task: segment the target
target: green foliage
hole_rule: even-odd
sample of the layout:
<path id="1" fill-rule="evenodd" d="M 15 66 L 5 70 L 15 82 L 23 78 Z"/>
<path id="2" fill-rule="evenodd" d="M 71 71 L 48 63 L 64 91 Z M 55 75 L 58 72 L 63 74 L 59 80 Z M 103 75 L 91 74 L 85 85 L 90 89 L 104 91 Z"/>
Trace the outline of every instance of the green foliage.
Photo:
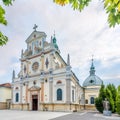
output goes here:
<path id="1" fill-rule="evenodd" d="M 96 98 L 95 103 L 96 108 L 99 112 L 103 112 L 103 108 L 104 110 L 103 106 L 103 102 L 105 99 L 106 97 L 110 104 L 110 109 L 108 110 L 110 110 L 114 113 L 116 110 L 116 104 L 117 106 L 116 101 L 117 92 L 115 86 L 112 84 L 110 84 L 105 87 L 104 84 L 103 86 L 102 84 L 100 89 L 98 98 Z M 118 105 L 120 103 L 119 101 Z"/>
<path id="2" fill-rule="evenodd" d="M 5 11 L 2 7 L 1 5 L 0 7 L 0 23 L 5 24 L 3 25 L 7 25 L 7 19 L 6 21 L 4 14 L 5 16 Z"/>
<path id="3" fill-rule="evenodd" d="M 8 5 L 12 5 L 12 2 L 16 0 L 2 0 L 5 5 L 7 6 Z"/>
<path id="4" fill-rule="evenodd" d="M 105 86 L 102 84 L 100 89 L 98 98 L 95 99 L 95 104 L 96 108 L 99 112 L 103 113 L 104 108 L 103 107 L 103 101 L 105 100 L 106 96 L 105 90 Z"/>
<path id="5" fill-rule="evenodd" d="M 120 87 L 119 85 L 117 91 L 116 104 L 116 111 L 120 116 Z"/>
<path id="6" fill-rule="evenodd" d="M 108 22 L 110 27 L 114 27 L 116 24 L 120 24 L 120 0 L 106 0 L 102 1 L 104 2 L 104 7 L 106 11 L 106 12 L 108 15 Z M 75 10 L 76 9 L 80 11 L 82 11 L 87 5 L 88 7 L 88 5 L 91 0 L 54 0 L 54 2 L 58 4 L 64 6 L 62 5 L 71 4 L 72 8 Z"/>
<path id="7" fill-rule="evenodd" d="M 100 89 L 99 96 L 102 100 L 105 100 L 106 96 L 105 88 L 104 84 L 102 84 Z"/>
<path id="8" fill-rule="evenodd" d="M 6 36 L 1 33 L 3 32 L 0 32 L 0 46 L 1 46 L 7 43 L 8 39 L 8 37 L 6 37 Z"/>
<path id="9" fill-rule="evenodd" d="M 72 7 L 75 11 L 76 9 L 81 11 L 82 10 L 83 10 L 85 6 L 89 6 L 88 5 L 91 0 L 54 0 L 54 2 L 58 4 L 63 6 L 64 5 L 69 4 L 67 3 L 71 4 Z"/>
<path id="10" fill-rule="evenodd" d="M 0 24 L 7 25 L 7 20 L 5 18 L 5 11 L 1 5 L 0 6 Z M 3 34 L 0 30 L 0 46 L 3 46 L 5 43 L 6 45 L 6 43 L 8 40 L 8 38 L 4 35 Z M 15 0 L 2 0 L 4 5 L 12 5 L 12 2 Z"/>
<path id="11" fill-rule="evenodd" d="M 110 109 L 113 113 L 115 110 L 115 108 L 114 104 L 115 100 L 114 102 L 113 99 L 111 91 L 109 90 L 110 89 L 106 87 L 106 97 L 110 104 L 110 108 L 109 111 Z"/>
<path id="12" fill-rule="evenodd" d="M 116 101 L 117 91 L 115 85 L 111 84 L 107 85 L 107 88 L 111 91 L 112 95 L 114 101 Z M 113 93 L 114 93 L 114 94 L 113 95 Z"/>
<path id="13" fill-rule="evenodd" d="M 108 20 L 110 27 L 113 26 L 113 28 L 116 24 L 120 24 L 120 0 L 104 0 L 104 5 L 106 12 L 107 14 L 108 12 Z"/>
<path id="14" fill-rule="evenodd" d="M 103 113 L 104 108 L 103 107 L 103 102 L 102 98 L 99 97 L 95 99 L 95 104 L 96 108 L 99 112 Z"/>
<path id="15" fill-rule="evenodd" d="M 110 110 L 112 110 L 113 114 L 116 110 L 116 100 L 117 92 L 115 86 L 112 84 L 110 84 L 106 86 L 106 98 L 109 100 L 110 104 Z"/>

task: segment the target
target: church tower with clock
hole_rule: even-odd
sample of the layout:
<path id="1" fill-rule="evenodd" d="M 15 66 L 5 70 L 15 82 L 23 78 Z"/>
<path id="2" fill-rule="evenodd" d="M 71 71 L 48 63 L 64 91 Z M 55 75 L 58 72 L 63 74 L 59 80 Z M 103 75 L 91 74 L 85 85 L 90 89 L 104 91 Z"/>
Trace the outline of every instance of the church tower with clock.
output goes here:
<path id="1" fill-rule="evenodd" d="M 47 36 L 45 32 L 36 31 L 37 25 L 34 25 L 34 30 L 28 38 L 26 39 L 27 49 L 21 51 L 21 56 L 20 60 L 21 64 L 20 73 L 19 71 L 18 77 L 15 77 L 15 71 L 13 71 L 12 84 L 12 100 L 11 109 L 28 110 L 39 110 L 60 111 L 68 111 L 77 110 L 80 108 L 80 104 L 84 104 L 83 90 L 79 83 L 79 81 L 73 72 L 72 72 L 70 64 L 70 57 L 68 54 L 67 61 L 66 63 L 60 55 L 60 51 L 57 42 L 55 34 L 54 35 L 51 39 L 50 43 L 46 41 L 46 36 Z"/>

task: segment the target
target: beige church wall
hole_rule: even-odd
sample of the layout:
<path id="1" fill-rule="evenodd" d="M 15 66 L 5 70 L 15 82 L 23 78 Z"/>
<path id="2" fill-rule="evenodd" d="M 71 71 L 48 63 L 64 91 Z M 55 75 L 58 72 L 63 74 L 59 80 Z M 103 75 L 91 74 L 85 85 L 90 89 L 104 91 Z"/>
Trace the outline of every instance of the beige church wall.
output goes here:
<path id="1" fill-rule="evenodd" d="M 29 110 L 29 104 L 11 104 L 10 109 L 13 110 Z"/>
<path id="2" fill-rule="evenodd" d="M 44 102 L 47 102 L 48 104 L 49 100 L 49 78 L 44 78 L 47 79 L 47 82 L 44 81 Z"/>
<path id="3" fill-rule="evenodd" d="M 22 104 L 22 110 L 29 110 L 29 104 Z"/>
<path id="4" fill-rule="evenodd" d="M 28 66 L 29 64 L 28 69 L 28 74 L 31 76 L 36 74 L 40 74 L 40 68 L 41 64 L 42 64 L 40 60 L 41 60 L 41 59 L 40 55 L 39 57 L 31 58 L 33 59 L 28 60 Z M 37 62 L 39 63 L 39 67 L 37 71 L 33 71 L 32 68 L 33 63 L 34 63 Z"/>
<path id="5" fill-rule="evenodd" d="M 15 103 L 16 102 L 15 99 L 16 93 L 19 93 L 19 100 L 18 104 L 20 101 L 20 84 L 19 83 L 15 85 L 14 84 L 13 91 L 13 97 L 12 102 Z"/>
<path id="6" fill-rule="evenodd" d="M 35 86 L 41 87 L 40 78 L 38 77 L 34 77 L 31 79 L 29 79 L 28 84 L 28 89 L 29 89 L 34 86 L 34 80 L 36 82 Z"/>
<path id="7" fill-rule="evenodd" d="M 85 90 L 85 101 L 87 99 L 88 100 L 88 104 L 90 104 L 90 98 L 93 97 L 95 98 L 98 97 L 99 91 L 97 90 L 87 90 L 89 89 Z"/>
<path id="8" fill-rule="evenodd" d="M 54 77 L 53 84 L 53 102 L 60 103 L 58 102 L 62 103 L 66 101 L 66 86 L 65 88 L 66 84 L 65 76 L 61 76 L 59 77 Z M 63 100 L 61 101 L 57 101 L 57 89 L 60 88 L 61 88 L 63 92 L 62 91 L 63 95 L 62 93 Z M 59 80 L 63 83 L 59 84 L 57 84 L 57 80 L 58 82 Z"/>
<path id="9" fill-rule="evenodd" d="M 85 109 L 88 110 L 96 110 L 96 109 L 95 105 L 85 105 Z"/>
<path id="10" fill-rule="evenodd" d="M 26 73 L 24 73 L 24 66 L 28 66 L 27 65 L 26 61 L 23 62 L 21 68 L 22 66 L 21 70 L 22 68 L 23 77 L 27 76 L 26 75 Z"/>
<path id="11" fill-rule="evenodd" d="M 64 68 L 56 69 L 52 72 L 55 74 L 57 74 L 66 72 L 66 67 L 62 67 Z"/>
<path id="12" fill-rule="evenodd" d="M 42 104 L 40 103 L 38 108 L 40 108 L 37 110 L 44 111 L 80 111 L 82 108 L 82 106 L 78 104 L 52 104 L 46 103 Z M 30 105 L 31 104 L 11 104 L 11 105 L 10 109 L 15 110 L 31 110 Z"/>
<path id="13" fill-rule="evenodd" d="M 96 109 L 95 105 L 80 105 L 80 110 L 96 110 Z"/>
<path id="14" fill-rule="evenodd" d="M 7 102 L 0 102 L 0 110 L 5 109 L 7 109 Z"/>
<path id="15" fill-rule="evenodd" d="M 54 85 L 53 90 L 53 102 L 58 103 L 64 103 L 66 101 L 66 97 L 65 94 L 66 96 L 66 92 L 65 85 L 63 84 L 59 84 L 57 85 L 58 84 Z M 62 89 L 62 101 L 57 101 L 57 89 L 60 89 L 58 88 Z"/>
<path id="16" fill-rule="evenodd" d="M 49 54 L 45 54 L 44 57 L 44 64 L 43 62 L 44 66 L 44 71 L 47 72 L 49 71 L 50 67 L 50 58 Z M 48 58 L 48 63 L 49 61 L 48 68 L 46 68 L 46 67 L 46 58 Z"/>
<path id="17" fill-rule="evenodd" d="M 20 104 L 11 104 L 11 105 L 10 109 L 15 110 L 22 110 L 22 105 Z"/>
<path id="18" fill-rule="evenodd" d="M 76 79 L 75 78 L 73 79 L 72 77 L 71 85 L 71 89 L 72 87 L 71 92 L 71 100 L 73 103 L 79 104 L 81 96 L 82 93 L 83 95 L 83 91 L 81 87 L 77 82 L 76 84 Z M 74 102 L 72 100 L 72 90 L 74 90 Z"/>
<path id="19" fill-rule="evenodd" d="M 76 92 L 77 92 L 76 90 L 76 86 L 75 79 L 72 79 L 71 84 L 71 101 L 72 99 L 72 90 L 74 90 L 74 100 L 75 100 L 76 96 Z M 74 102 L 75 102 L 75 101 L 74 101 Z"/>
<path id="20" fill-rule="evenodd" d="M 22 103 L 25 103 L 26 101 L 26 85 L 23 85 L 22 90 Z"/>
<path id="21" fill-rule="evenodd" d="M 0 88 L 0 102 L 6 102 L 7 99 L 11 99 L 11 88 L 1 87 Z"/>
<path id="22" fill-rule="evenodd" d="M 61 66 L 62 62 L 61 64 L 62 61 L 58 58 L 56 54 L 54 54 L 54 56 L 55 60 L 54 58 L 52 64 L 53 62 L 52 66 L 53 64 L 53 69 L 55 70 L 54 73 L 57 69 L 58 72 L 61 68 L 63 68 L 62 64 Z M 56 63 L 58 63 L 58 67 L 57 64 Z M 64 68 L 64 69 L 65 69 L 66 68 Z"/>
<path id="23" fill-rule="evenodd" d="M 38 47 L 40 47 L 40 46 L 39 42 L 43 39 L 39 37 L 38 36 L 36 33 L 36 38 L 33 38 L 31 41 L 31 42 L 29 42 L 27 47 L 28 49 L 31 45 L 31 49 L 32 49 L 32 40 L 35 40 L 37 38 L 38 43 Z"/>
<path id="24" fill-rule="evenodd" d="M 41 109 L 39 110 L 44 111 L 80 111 L 81 110 L 81 106 L 78 104 L 43 104 L 41 105 L 40 103 Z"/>
<path id="25" fill-rule="evenodd" d="M 81 98 L 81 92 L 82 92 L 79 85 L 77 83 L 76 88 L 76 103 L 78 103 L 79 105 Z"/>

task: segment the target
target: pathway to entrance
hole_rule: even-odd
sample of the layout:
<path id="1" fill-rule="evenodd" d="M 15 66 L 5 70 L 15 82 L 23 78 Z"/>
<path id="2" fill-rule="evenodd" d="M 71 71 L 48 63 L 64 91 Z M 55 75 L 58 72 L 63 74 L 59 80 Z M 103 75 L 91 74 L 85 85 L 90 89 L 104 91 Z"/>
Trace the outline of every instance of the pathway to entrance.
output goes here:
<path id="1" fill-rule="evenodd" d="M 101 114 L 97 113 L 99 112 L 95 112 L 83 111 L 78 113 L 66 112 L 49 112 L 33 111 L 25 111 L 9 110 L 0 110 L 0 120 L 120 120 L 120 116 L 114 114 L 110 117 L 106 117 Z"/>
<path id="2" fill-rule="evenodd" d="M 46 112 L 38 111 L 27 111 L 13 110 L 0 110 L 0 120 L 50 120 L 50 119 L 66 115 L 70 114 L 71 113 L 61 112 L 50 112 L 44 111 Z"/>
<path id="3" fill-rule="evenodd" d="M 63 116 L 52 119 L 50 120 L 120 120 L 120 116 L 116 115 L 118 114 L 112 114 L 114 115 L 107 117 L 109 116 L 104 116 L 101 114 L 97 112 L 90 112 L 88 111 L 84 112 L 86 111 L 83 112 L 70 114 Z"/>

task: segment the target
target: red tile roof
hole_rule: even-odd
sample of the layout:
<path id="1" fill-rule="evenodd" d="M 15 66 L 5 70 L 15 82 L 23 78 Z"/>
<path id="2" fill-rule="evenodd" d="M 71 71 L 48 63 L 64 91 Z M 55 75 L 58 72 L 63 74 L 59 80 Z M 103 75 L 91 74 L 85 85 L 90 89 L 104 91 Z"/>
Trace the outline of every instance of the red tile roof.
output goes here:
<path id="1" fill-rule="evenodd" d="M 5 84 L 0 84 L 0 87 L 7 87 L 11 88 L 11 84 L 9 83 L 3 83 Z"/>

